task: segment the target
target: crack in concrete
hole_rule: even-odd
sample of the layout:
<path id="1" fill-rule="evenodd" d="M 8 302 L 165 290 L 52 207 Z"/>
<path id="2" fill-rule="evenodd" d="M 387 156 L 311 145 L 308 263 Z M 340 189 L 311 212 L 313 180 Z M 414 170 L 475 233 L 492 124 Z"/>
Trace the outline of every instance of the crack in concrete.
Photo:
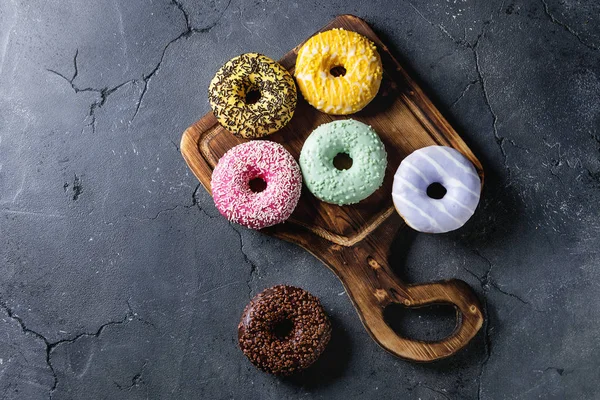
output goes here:
<path id="1" fill-rule="evenodd" d="M 194 189 L 191 196 L 192 200 L 191 206 L 198 206 L 198 200 L 196 196 L 201 186 L 201 183 L 198 183 Z"/>
<path id="2" fill-rule="evenodd" d="M 176 6 L 182 13 L 184 17 L 186 26 L 186 31 L 190 32 L 192 29 L 188 12 L 185 9 L 183 5 L 180 1 L 176 0 L 171 0 L 172 4 Z"/>
<path id="3" fill-rule="evenodd" d="M 456 44 L 460 46 L 464 46 L 469 44 L 465 41 L 462 41 L 453 37 L 444 26 L 438 23 L 438 25 L 427 18 L 425 16 L 412 2 L 408 1 L 406 1 L 415 11 L 422 19 L 432 26 L 440 30 L 443 34 L 449 38 Z"/>
<path id="4" fill-rule="evenodd" d="M 154 217 L 152 217 L 141 219 L 144 220 L 155 220 L 163 213 L 173 211 L 180 207 L 183 207 L 188 208 L 192 206 L 180 205 L 176 205 L 174 206 L 169 208 L 163 209 L 158 211 Z"/>
<path id="5" fill-rule="evenodd" d="M 246 283 L 248 287 L 248 296 L 251 300 L 252 296 L 252 284 L 260 272 L 258 266 L 255 264 L 251 262 L 250 265 L 251 269 L 250 267 L 249 277 L 246 281 Z M 242 251 L 245 255 L 245 251 L 243 249 L 243 244 L 242 246 Z"/>
<path id="6" fill-rule="evenodd" d="M 126 324 L 133 319 L 133 315 L 128 311 L 125 316 L 120 320 L 114 321 L 110 321 L 101 325 L 96 331 L 91 333 L 87 332 L 83 332 L 78 334 L 71 338 L 64 339 L 54 342 L 50 343 L 50 351 L 52 351 L 57 347 L 64 344 L 70 344 L 75 342 L 83 337 L 99 337 L 107 327 L 111 326 L 118 325 Z"/>
<path id="7" fill-rule="evenodd" d="M 488 280 L 492 269 L 491 262 L 488 269 L 483 277 L 481 277 L 465 267 L 461 267 L 479 282 L 484 294 L 483 299 L 484 322 L 483 329 L 483 333 L 484 349 L 485 355 L 480 367 L 476 382 L 477 382 L 477 399 L 480 400 L 483 390 L 483 383 L 482 379 L 485 372 L 485 369 L 491 357 L 491 352 L 492 348 L 491 343 L 491 334 L 489 308 L 488 310 L 487 291 L 490 290 L 486 280 Z M 474 250 L 474 253 L 485 260 L 489 261 L 481 255 L 478 251 Z"/>
<path id="8" fill-rule="evenodd" d="M 196 206 L 204 215 L 210 219 L 218 218 L 218 216 L 215 216 L 211 215 L 205 210 L 201 207 L 197 197 L 197 194 L 202 185 L 199 183 L 196 187 L 192 195 L 192 204 Z"/>
<path id="9" fill-rule="evenodd" d="M 214 218 L 207 214 L 199 207 L 197 199 L 196 194 L 199 189 L 201 185 L 200 182 L 195 188 L 192 194 L 191 204 L 180 204 L 160 210 L 152 217 L 143 218 L 129 217 L 127 218 L 133 219 L 139 221 L 143 221 L 154 220 L 158 219 L 160 215 L 164 213 L 173 211 L 181 207 L 187 209 L 197 206 L 201 211 L 211 218 Z"/>
<path id="10" fill-rule="evenodd" d="M 489 259 L 483 255 L 477 250 L 473 248 L 472 252 L 488 264 L 488 269 L 483 276 L 479 276 L 467 268 L 463 267 L 463 269 L 477 279 L 485 293 L 491 288 L 497 291 L 502 294 L 513 298 L 525 305 L 531 306 L 535 311 L 540 312 L 544 312 L 538 309 L 528 301 L 516 294 L 509 292 L 505 290 L 496 282 L 492 276 L 493 265 Z"/>
<path id="11" fill-rule="evenodd" d="M 140 322 L 145 325 L 152 327 L 155 331 L 159 331 L 159 330 L 155 324 L 141 317 L 140 317 L 138 313 L 134 311 L 130 303 L 130 299 L 129 298 L 126 302 L 128 309 L 130 317 L 131 316 L 136 320 Z"/>
<path id="12" fill-rule="evenodd" d="M 216 218 L 216 216 L 212 216 L 202 209 L 197 200 L 196 195 L 202 184 L 198 183 L 193 192 L 191 202 L 190 204 L 179 204 L 159 210 L 154 216 L 146 217 L 137 217 L 128 215 L 124 215 L 122 219 L 128 220 L 141 221 L 150 221 L 155 220 L 159 218 L 161 214 L 173 211 L 179 208 L 189 209 L 195 206 L 206 216 L 211 219 Z M 103 220 L 103 223 L 108 226 L 111 226 L 120 221 L 120 220 L 111 221 Z"/>
<path id="13" fill-rule="evenodd" d="M 505 1 L 502 1 L 498 11 L 490 15 L 489 19 L 483 22 L 481 29 L 474 42 L 470 43 L 465 39 L 461 40 L 454 37 L 441 24 L 437 24 L 427 19 L 421 11 L 409 1 L 406 2 L 416 11 L 419 16 L 429 24 L 442 32 L 457 45 L 471 50 L 475 61 L 475 69 L 478 79 L 469 82 L 458 97 L 452 104 L 450 108 L 454 107 L 457 102 L 462 99 L 472 85 L 479 82 L 483 93 L 484 101 L 492 117 L 492 127 L 494 138 L 500 150 L 503 160 L 503 164 L 508 173 L 508 179 L 510 182 L 511 174 L 511 170 L 507 162 L 507 155 L 504 146 L 507 139 L 499 134 L 498 129 L 498 117 L 491 104 L 488 84 L 482 69 L 480 61 L 480 57 L 478 49 L 481 39 L 485 37 L 486 31 L 489 27 L 494 22 L 495 16 L 500 14 L 504 8 Z"/>
<path id="14" fill-rule="evenodd" d="M 74 72 L 71 78 L 55 70 L 47 69 L 47 71 L 52 73 L 67 81 L 76 94 L 82 92 L 92 92 L 100 94 L 100 99 L 93 102 L 90 106 L 87 118 L 91 120 L 82 129 L 82 133 L 87 128 L 91 127 L 93 135 L 96 133 L 96 118 L 95 114 L 96 110 L 105 104 L 108 96 L 126 84 L 133 83 L 143 82 L 143 88 L 137 101 L 136 101 L 134 113 L 128 124 L 130 124 L 134 121 L 138 114 L 144 98 L 147 92 L 150 81 L 156 74 L 159 70 L 164 60 L 165 55 L 169 47 L 176 42 L 183 38 L 187 38 L 197 33 L 204 33 L 208 32 L 220 22 L 231 3 L 231 0 L 227 4 L 214 22 L 205 28 L 199 29 L 191 27 L 189 15 L 181 3 L 177 0 L 172 0 L 172 4 L 182 12 L 185 22 L 185 30 L 180 34 L 166 44 L 161 53 L 159 61 L 153 69 L 147 74 L 143 74 L 142 79 L 130 79 L 112 88 L 105 87 L 100 89 L 96 88 L 79 88 L 74 82 L 78 75 L 78 71 L 77 58 L 79 53 L 77 48 L 73 60 Z"/>
<path id="15" fill-rule="evenodd" d="M 89 108 L 88 114 L 85 119 L 90 119 L 90 122 L 83 127 L 81 131 L 82 132 L 91 125 L 92 131 L 95 135 L 96 123 L 95 111 L 99 108 L 104 105 L 109 95 L 113 93 L 125 84 L 132 82 L 132 80 L 120 84 L 113 88 L 93 88 L 89 87 L 85 88 L 79 88 L 74 82 L 78 75 L 78 71 L 77 58 L 79 53 L 77 48 L 73 60 L 74 72 L 71 78 L 69 78 L 64 74 L 52 69 L 46 69 L 47 71 L 56 75 L 68 82 L 75 93 L 76 94 L 83 92 L 90 92 L 99 94 L 99 98 L 92 103 Z"/>
<path id="16" fill-rule="evenodd" d="M 78 56 L 78 49 L 76 49 L 76 50 L 73 61 L 74 71 L 74 73 L 70 81 L 71 85 L 73 85 L 74 80 L 77 78 L 78 74 L 77 58 Z"/>
<path id="17" fill-rule="evenodd" d="M 163 62 L 166 53 L 169 47 L 181 39 L 185 37 L 189 37 L 194 33 L 191 29 L 189 25 L 189 21 L 187 15 L 182 6 L 177 2 L 173 1 L 173 4 L 177 6 L 184 14 L 184 16 L 186 23 L 186 30 L 166 44 L 162 51 L 159 61 L 155 67 L 147 74 L 143 75 L 142 80 L 144 84 L 142 91 L 138 100 L 136 106 L 134 113 L 130 121 L 130 125 L 134 121 L 138 113 L 142 103 L 145 95 L 148 89 L 148 85 L 150 81 L 155 75 L 159 70 Z"/>
<path id="18" fill-rule="evenodd" d="M 197 208 L 207 217 L 210 219 L 214 219 L 219 217 L 210 214 L 199 205 L 201 204 L 196 204 Z"/>
<path id="19" fill-rule="evenodd" d="M 548 17 L 553 24 L 560 26 L 563 30 L 567 32 L 576 38 L 581 44 L 590 49 L 596 51 L 600 49 L 598 46 L 588 43 L 572 28 L 566 24 L 554 17 L 554 15 L 550 12 L 548 4 L 545 0 L 540 0 L 543 6 L 544 12 Z"/>
<path id="20" fill-rule="evenodd" d="M 93 102 L 90 106 L 87 118 L 91 120 L 87 125 L 82 128 L 82 133 L 86 128 L 91 126 L 92 130 L 92 134 L 96 134 L 96 116 L 95 114 L 98 109 L 104 106 L 109 96 L 115 92 L 119 89 L 127 84 L 135 83 L 135 80 L 129 80 L 112 88 L 92 89 L 99 92 L 101 98 Z"/>
<path id="21" fill-rule="evenodd" d="M 168 141 L 175 147 L 175 148 L 177 152 L 181 153 L 180 147 L 179 146 L 175 141 L 171 140 Z"/>
<path id="22" fill-rule="evenodd" d="M 480 400 L 483 392 L 483 383 L 482 379 L 487 365 L 492 355 L 492 347 L 491 334 L 492 330 L 488 306 L 487 293 L 490 289 L 494 289 L 500 293 L 515 299 L 521 303 L 530 306 L 537 312 L 544 312 L 538 309 L 529 302 L 517 295 L 504 290 L 494 281 L 492 275 L 493 265 L 489 259 L 482 254 L 477 249 L 472 249 L 472 252 L 487 263 L 488 268 L 484 274 L 480 276 L 464 266 L 462 268 L 479 282 L 483 292 L 483 309 L 485 318 L 483 327 L 485 356 L 481 364 L 477 379 L 477 399 Z"/>
<path id="23" fill-rule="evenodd" d="M 67 81 L 70 85 L 73 90 L 76 94 L 82 92 L 100 92 L 100 89 L 90 88 L 92 87 L 84 88 L 79 88 L 74 82 L 78 75 L 78 66 L 77 64 L 78 50 L 77 48 L 73 60 L 74 72 L 71 78 L 69 78 L 64 74 L 52 69 L 46 69 L 47 71 L 56 75 Z"/>
<path id="24" fill-rule="evenodd" d="M 201 33 L 205 33 L 209 31 L 217 25 L 223 17 L 225 13 L 231 4 L 232 0 L 229 0 L 228 2 L 221 13 L 213 23 L 207 27 L 199 29 L 192 28 L 194 29 L 191 29 L 195 32 Z"/>
<path id="25" fill-rule="evenodd" d="M 248 289 L 248 295 L 249 299 L 252 299 L 252 283 L 255 279 L 259 275 L 260 271 L 257 265 L 252 262 L 245 251 L 244 246 L 244 242 L 242 234 L 230 221 L 230 225 L 234 231 L 238 234 L 240 242 L 240 250 L 244 258 L 244 260 L 250 267 L 249 276 L 246 280 L 246 284 Z"/>
<path id="26" fill-rule="evenodd" d="M 112 88 L 105 87 L 103 88 L 90 88 L 92 87 L 82 88 L 78 87 L 74 82 L 78 75 L 78 71 L 77 58 L 79 53 L 77 49 L 73 60 L 74 72 L 71 78 L 69 78 L 64 74 L 52 69 L 46 69 L 47 71 L 56 75 L 68 82 L 75 93 L 88 92 L 97 93 L 100 97 L 92 103 L 89 108 L 88 114 L 84 120 L 89 119 L 91 120 L 82 128 L 81 132 L 83 133 L 85 129 L 91 127 L 93 135 L 96 133 L 96 117 L 95 112 L 105 104 L 109 96 L 122 87 L 127 84 L 136 82 L 136 80 L 128 80 Z"/>
<path id="27" fill-rule="evenodd" d="M 151 70 L 149 74 L 143 75 L 142 80 L 144 85 L 139 97 L 136 103 L 134 114 L 129 122 L 129 124 L 133 123 L 139 111 L 144 98 L 146 94 L 148 89 L 148 85 L 150 81 L 159 70 L 161 66 L 165 56 L 166 52 L 171 45 L 179 40 L 192 34 L 187 29 L 185 31 L 175 38 L 170 41 L 166 45 L 163 49 L 159 61 L 155 67 Z"/>
<path id="28" fill-rule="evenodd" d="M 131 379 L 131 383 L 129 385 L 125 386 L 119 384 L 118 382 L 114 381 L 113 382 L 118 389 L 124 391 L 130 391 L 135 387 L 137 387 L 144 383 L 143 379 L 142 378 L 143 373 L 149 361 L 145 361 L 141 368 L 139 372 L 134 375 Z"/>
<path id="29" fill-rule="evenodd" d="M 525 305 L 531 305 L 531 303 L 527 301 L 515 294 L 506 291 L 501 288 L 497 283 L 490 279 L 489 284 L 489 285 L 500 293 L 513 298 Z M 541 310 L 538 310 L 534 307 L 533 307 L 536 311 L 541 312 Z"/>
<path id="30" fill-rule="evenodd" d="M 51 361 L 52 352 L 59 346 L 66 344 L 71 344 L 75 342 L 83 337 L 93 337 L 98 338 L 103 332 L 106 328 L 110 326 L 121 325 L 126 324 L 134 318 L 128 311 L 122 320 L 114 321 L 110 321 L 106 323 L 101 325 L 96 332 L 90 333 L 85 332 L 78 334 L 72 338 L 59 340 L 59 341 L 51 343 L 46 342 L 47 344 L 46 352 L 47 356 L 47 362 L 54 372 Z M 58 377 L 55 375 L 56 378 L 54 384 L 50 389 L 49 398 L 52 399 L 53 394 L 58 386 Z"/>
<path id="31" fill-rule="evenodd" d="M 179 204 L 159 210 L 154 216 L 146 217 L 141 218 L 127 215 L 124 216 L 124 219 L 128 220 L 143 221 L 151 221 L 156 220 L 164 213 L 172 212 L 180 208 L 189 209 L 193 207 L 197 207 L 202 213 L 210 219 L 218 218 L 215 216 L 211 215 L 204 210 L 200 205 L 197 196 L 197 194 L 202 185 L 198 183 L 195 188 L 191 196 L 191 204 Z M 108 222 L 107 220 L 103 223 L 110 226 L 115 224 L 115 221 Z"/>
<path id="32" fill-rule="evenodd" d="M 110 321 L 101 325 L 96 332 L 90 333 L 84 332 L 67 339 L 63 339 L 53 342 L 49 341 L 45 336 L 27 327 L 22 318 L 15 314 L 9 306 L 2 300 L 0 300 L 0 306 L 6 313 L 8 317 L 16 321 L 24 334 L 29 334 L 43 341 L 45 348 L 45 360 L 53 377 L 53 383 L 49 390 L 49 399 L 51 400 L 58 385 L 58 377 L 51 361 L 52 352 L 59 346 L 66 344 L 71 344 L 83 337 L 94 337 L 98 338 L 106 328 L 110 326 L 126 324 L 130 321 L 135 318 L 136 314 L 132 312 L 128 302 L 128 311 L 122 320 L 114 321 Z"/>
<path id="33" fill-rule="evenodd" d="M 494 14 L 492 14 L 488 20 L 484 21 L 482 28 L 473 45 L 465 45 L 472 50 L 475 62 L 475 68 L 482 91 L 485 103 L 492 117 L 492 126 L 494 138 L 500 150 L 503 160 L 503 164 L 508 173 L 508 181 L 510 182 L 512 171 L 507 162 L 507 154 L 504 146 L 506 141 L 510 141 L 514 146 L 518 147 L 514 142 L 500 135 L 498 131 L 498 117 L 491 104 L 488 86 L 480 61 L 480 56 L 478 49 L 481 39 L 485 38 L 486 31 L 487 31 L 494 21 Z M 502 1 L 499 9 L 496 14 L 500 14 L 504 8 L 505 1 Z"/>
<path id="34" fill-rule="evenodd" d="M 441 395 L 446 399 L 450 400 L 450 398 L 446 393 L 444 390 L 437 389 L 429 386 L 423 383 L 420 382 L 410 388 L 410 390 L 414 390 L 415 388 L 420 387 L 424 388 L 433 392 Z"/>
<path id="35" fill-rule="evenodd" d="M 46 337 L 39 333 L 35 331 L 28 328 L 27 327 L 22 319 L 12 311 L 12 309 L 2 300 L 0 300 L 0 307 L 4 310 L 8 317 L 16 321 L 24 334 L 30 334 L 38 339 L 42 340 L 45 346 L 45 360 L 51 373 L 53 377 L 53 383 L 49 390 L 49 398 L 52 399 L 52 393 L 56 388 L 58 384 L 58 377 L 50 360 L 50 356 L 51 348 L 52 343 L 48 341 Z"/>
<path id="36" fill-rule="evenodd" d="M 156 74 L 159 70 L 163 62 L 166 53 L 169 47 L 183 38 L 188 38 L 197 33 L 204 33 L 208 32 L 218 24 L 231 4 L 231 0 L 227 4 L 217 19 L 212 24 L 205 28 L 200 29 L 194 28 L 191 25 L 189 15 L 181 3 L 177 0 L 172 0 L 172 4 L 181 11 L 184 17 L 186 27 L 184 31 L 179 35 L 166 44 L 162 51 L 158 64 L 147 74 L 142 77 L 142 80 L 144 84 L 142 91 L 136 104 L 136 107 L 133 115 L 129 123 L 131 124 L 137 116 L 144 98 L 147 92 L 150 81 Z"/>
<path id="37" fill-rule="evenodd" d="M 147 91 L 148 85 L 148 81 L 144 79 L 144 85 L 139 98 L 136 104 L 133 116 L 129 122 L 129 124 L 133 123 L 138 113 L 141 106 L 141 104 L 145 95 Z"/>
<path id="38" fill-rule="evenodd" d="M 472 86 L 480 81 L 479 80 L 479 79 L 468 82 L 468 83 L 457 98 L 457 99 L 453 101 L 449 108 L 452 109 L 466 94 L 471 87 Z"/>
<path id="39" fill-rule="evenodd" d="M 543 374 L 544 373 L 549 371 L 553 371 L 557 373 L 559 376 L 563 376 L 571 374 L 575 372 L 575 369 L 567 369 L 550 366 L 548 367 L 547 367 L 543 370 L 534 370 L 534 372 L 539 372 Z"/>
<path id="40" fill-rule="evenodd" d="M 486 81 L 481 67 L 479 54 L 477 48 L 480 42 L 480 40 L 485 34 L 485 30 L 481 30 L 483 31 L 477 39 L 475 44 L 472 49 L 474 55 L 476 72 L 477 73 L 482 90 L 485 104 L 486 104 L 492 117 L 492 126 L 494 137 L 503 157 L 503 162 L 509 173 L 509 180 L 510 178 L 510 169 L 507 164 L 507 155 L 504 146 L 505 138 L 499 135 L 497 126 L 498 122 L 498 117 L 491 104 Z"/>

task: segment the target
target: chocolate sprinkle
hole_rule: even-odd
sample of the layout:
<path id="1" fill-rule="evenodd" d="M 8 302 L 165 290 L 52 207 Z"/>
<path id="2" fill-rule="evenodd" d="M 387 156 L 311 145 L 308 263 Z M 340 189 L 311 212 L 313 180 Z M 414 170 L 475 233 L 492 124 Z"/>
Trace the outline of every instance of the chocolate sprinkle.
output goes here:
<path id="1" fill-rule="evenodd" d="M 238 339 L 240 348 L 253 364 L 263 371 L 277 375 L 288 375 L 307 368 L 316 361 L 329 341 L 331 334 L 331 324 L 319 300 L 308 292 L 299 288 L 283 285 L 279 285 L 265 290 L 254 297 L 245 309 L 240 323 L 238 327 Z M 287 324 L 292 329 L 282 338 L 278 327 Z"/>
<path id="2" fill-rule="evenodd" d="M 244 138 L 260 138 L 275 132 L 287 124 L 294 114 L 297 100 L 296 86 L 293 77 L 283 66 L 267 57 L 257 53 L 246 53 L 231 59 L 219 69 L 209 85 L 209 100 L 214 114 L 220 124 L 230 131 L 236 136 Z M 246 97 L 249 93 L 253 94 L 252 99 L 247 101 Z M 258 101 L 256 97 L 254 92 L 259 92 Z"/>

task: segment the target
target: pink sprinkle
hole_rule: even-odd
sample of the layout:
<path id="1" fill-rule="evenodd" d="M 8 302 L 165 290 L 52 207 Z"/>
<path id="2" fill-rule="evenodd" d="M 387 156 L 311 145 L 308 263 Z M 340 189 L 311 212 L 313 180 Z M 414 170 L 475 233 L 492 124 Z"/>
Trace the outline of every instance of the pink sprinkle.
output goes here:
<path id="1" fill-rule="evenodd" d="M 300 168 L 290 153 L 282 146 L 274 142 L 260 140 L 256 140 L 240 144 L 229 150 L 219 161 L 213 172 L 211 183 L 214 202 L 219 212 L 229 220 L 253 229 L 260 229 L 280 223 L 288 219 L 297 205 L 301 193 L 302 179 Z M 263 191 L 256 193 L 250 189 L 249 182 L 257 178 L 264 180 L 267 186 Z"/>

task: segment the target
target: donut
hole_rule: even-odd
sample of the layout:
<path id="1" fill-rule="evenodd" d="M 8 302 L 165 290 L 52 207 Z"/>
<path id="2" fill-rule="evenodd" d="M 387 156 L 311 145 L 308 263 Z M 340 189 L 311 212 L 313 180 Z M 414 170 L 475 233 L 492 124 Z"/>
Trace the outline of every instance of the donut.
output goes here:
<path id="1" fill-rule="evenodd" d="M 299 161 L 306 186 L 313 195 L 323 201 L 339 205 L 343 205 L 356 203 L 368 197 L 382 185 L 387 164 L 387 156 L 384 145 L 373 128 L 363 123 L 351 119 L 335 121 L 321 125 L 312 132 L 306 140 L 302 148 Z M 334 164 L 336 157 L 341 154 L 348 156 L 351 160 L 351 165 L 349 169 L 338 169 Z"/>
<path id="2" fill-rule="evenodd" d="M 255 53 L 247 53 L 233 58 L 223 65 L 216 73 L 209 86 L 209 101 L 215 116 L 220 124 L 238 137 L 249 138 L 256 138 L 263 137 L 277 131 L 287 124 L 294 114 L 297 100 L 296 87 L 292 76 L 285 68 L 278 63 L 263 55 Z"/>
<path id="3" fill-rule="evenodd" d="M 333 29 L 318 34 L 309 39 L 298 51 L 295 69 L 295 76 L 300 90 L 307 102 L 322 112 L 337 115 L 345 115 L 354 113 L 362 109 L 377 95 L 382 79 L 382 66 L 380 57 L 373 42 L 358 33 L 341 29 Z"/>
<path id="4" fill-rule="evenodd" d="M 214 169 L 211 180 L 211 188 L 215 205 L 221 214 L 231 221 L 253 229 L 259 229 L 283 222 L 290 216 L 297 204 L 301 193 L 302 179 L 301 172 L 297 163 L 291 154 L 279 144 L 268 141 L 250 141 L 238 145 L 232 148 L 223 155 Z M 256 188 L 252 187 L 253 183 L 258 183 L 266 187 Z"/>
<path id="5" fill-rule="evenodd" d="M 459 152 L 451 147 L 441 146 L 429 146 L 415 151 L 404 159 L 395 173 L 392 191 L 393 202 L 396 209 L 403 218 L 407 225 L 418 231 L 430 233 L 445 233 L 462 227 L 474 213 L 480 199 L 481 181 L 473 164 Z"/>
<path id="6" fill-rule="evenodd" d="M 238 327 L 238 343 L 242 351 L 254 365 L 263 371 L 277 375 L 289 375 L 307 368 L 316 361 L 325 348 L 331 337 L 331 324 L 319 300 L 308 292 L 299 288 L 283 285 L 279 285 L 265 290 L 254 297 L 246 307 Z"/>

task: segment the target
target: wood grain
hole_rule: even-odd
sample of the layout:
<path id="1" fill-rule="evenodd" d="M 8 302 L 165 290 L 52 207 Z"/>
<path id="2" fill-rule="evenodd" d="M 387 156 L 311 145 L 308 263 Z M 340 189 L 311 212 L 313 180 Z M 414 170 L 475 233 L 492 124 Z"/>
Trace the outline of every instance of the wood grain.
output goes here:
<path id="1" fill-rule="evenodd" d="M 355 31 L 371 39 L 378 47 L 384 69 L 382 84 L 378 95 L 366 108 L 350 117 L 370 125 L 379 133 L 388 154 L 388 166 L 382 187 L 370 197 L 355 205 L 342 207 L 318 201 L 305 187 L 298 206 L 286 223 L 262 230 L 262 232 L 300 245 L 325 263 L 342 281 L 367 331 L 383 348 L 397 356 L 416 361 L 430 361 L 450 356 L 463 347 L 472 339 L 483 324 L 483 315 L 478 300 L 466 283 L 459 280 L 451 280 L 408 286 L 395 276 L 387 262 L 392 242 L 399 229 L 408 229 L 393 208 L 391 193 L 393 176 L 402 159 L 415 150 L 430 145 L 442 145 L 454 147 L 473 162 L 483 182 L 483 170 L 479 161 L 459 136 L 390 53 L 387 48 L 364 21 L 352 15 L 341 15 L 319 31 L 338 28 Z M 457 311 L 457 326 L 450 336 L 438 342 L 426 342 L 400 337 L 384 322 L 383 311 L 390 303 L 400 303 L 407 307 L 417 307 L 441 303 L 454 305 Z M 221 156 L 232 147 L 245 141 L 234 136 L 218 124 L 213 114 L 209 113 L 184 132 L 181 142 L 182 155 L 193 172 L 209 192 L 212 171 Z M 323 114 L 307 104 L 299 93 L 298 105 L 294 116 L 288 125 L 267 139 L 282 143 L 297 160 L 305 138 L 318 126 L 329 121 L 345 118 Z M 281 64 L 293 73 L 299 45 L 280 60 Z"/>

